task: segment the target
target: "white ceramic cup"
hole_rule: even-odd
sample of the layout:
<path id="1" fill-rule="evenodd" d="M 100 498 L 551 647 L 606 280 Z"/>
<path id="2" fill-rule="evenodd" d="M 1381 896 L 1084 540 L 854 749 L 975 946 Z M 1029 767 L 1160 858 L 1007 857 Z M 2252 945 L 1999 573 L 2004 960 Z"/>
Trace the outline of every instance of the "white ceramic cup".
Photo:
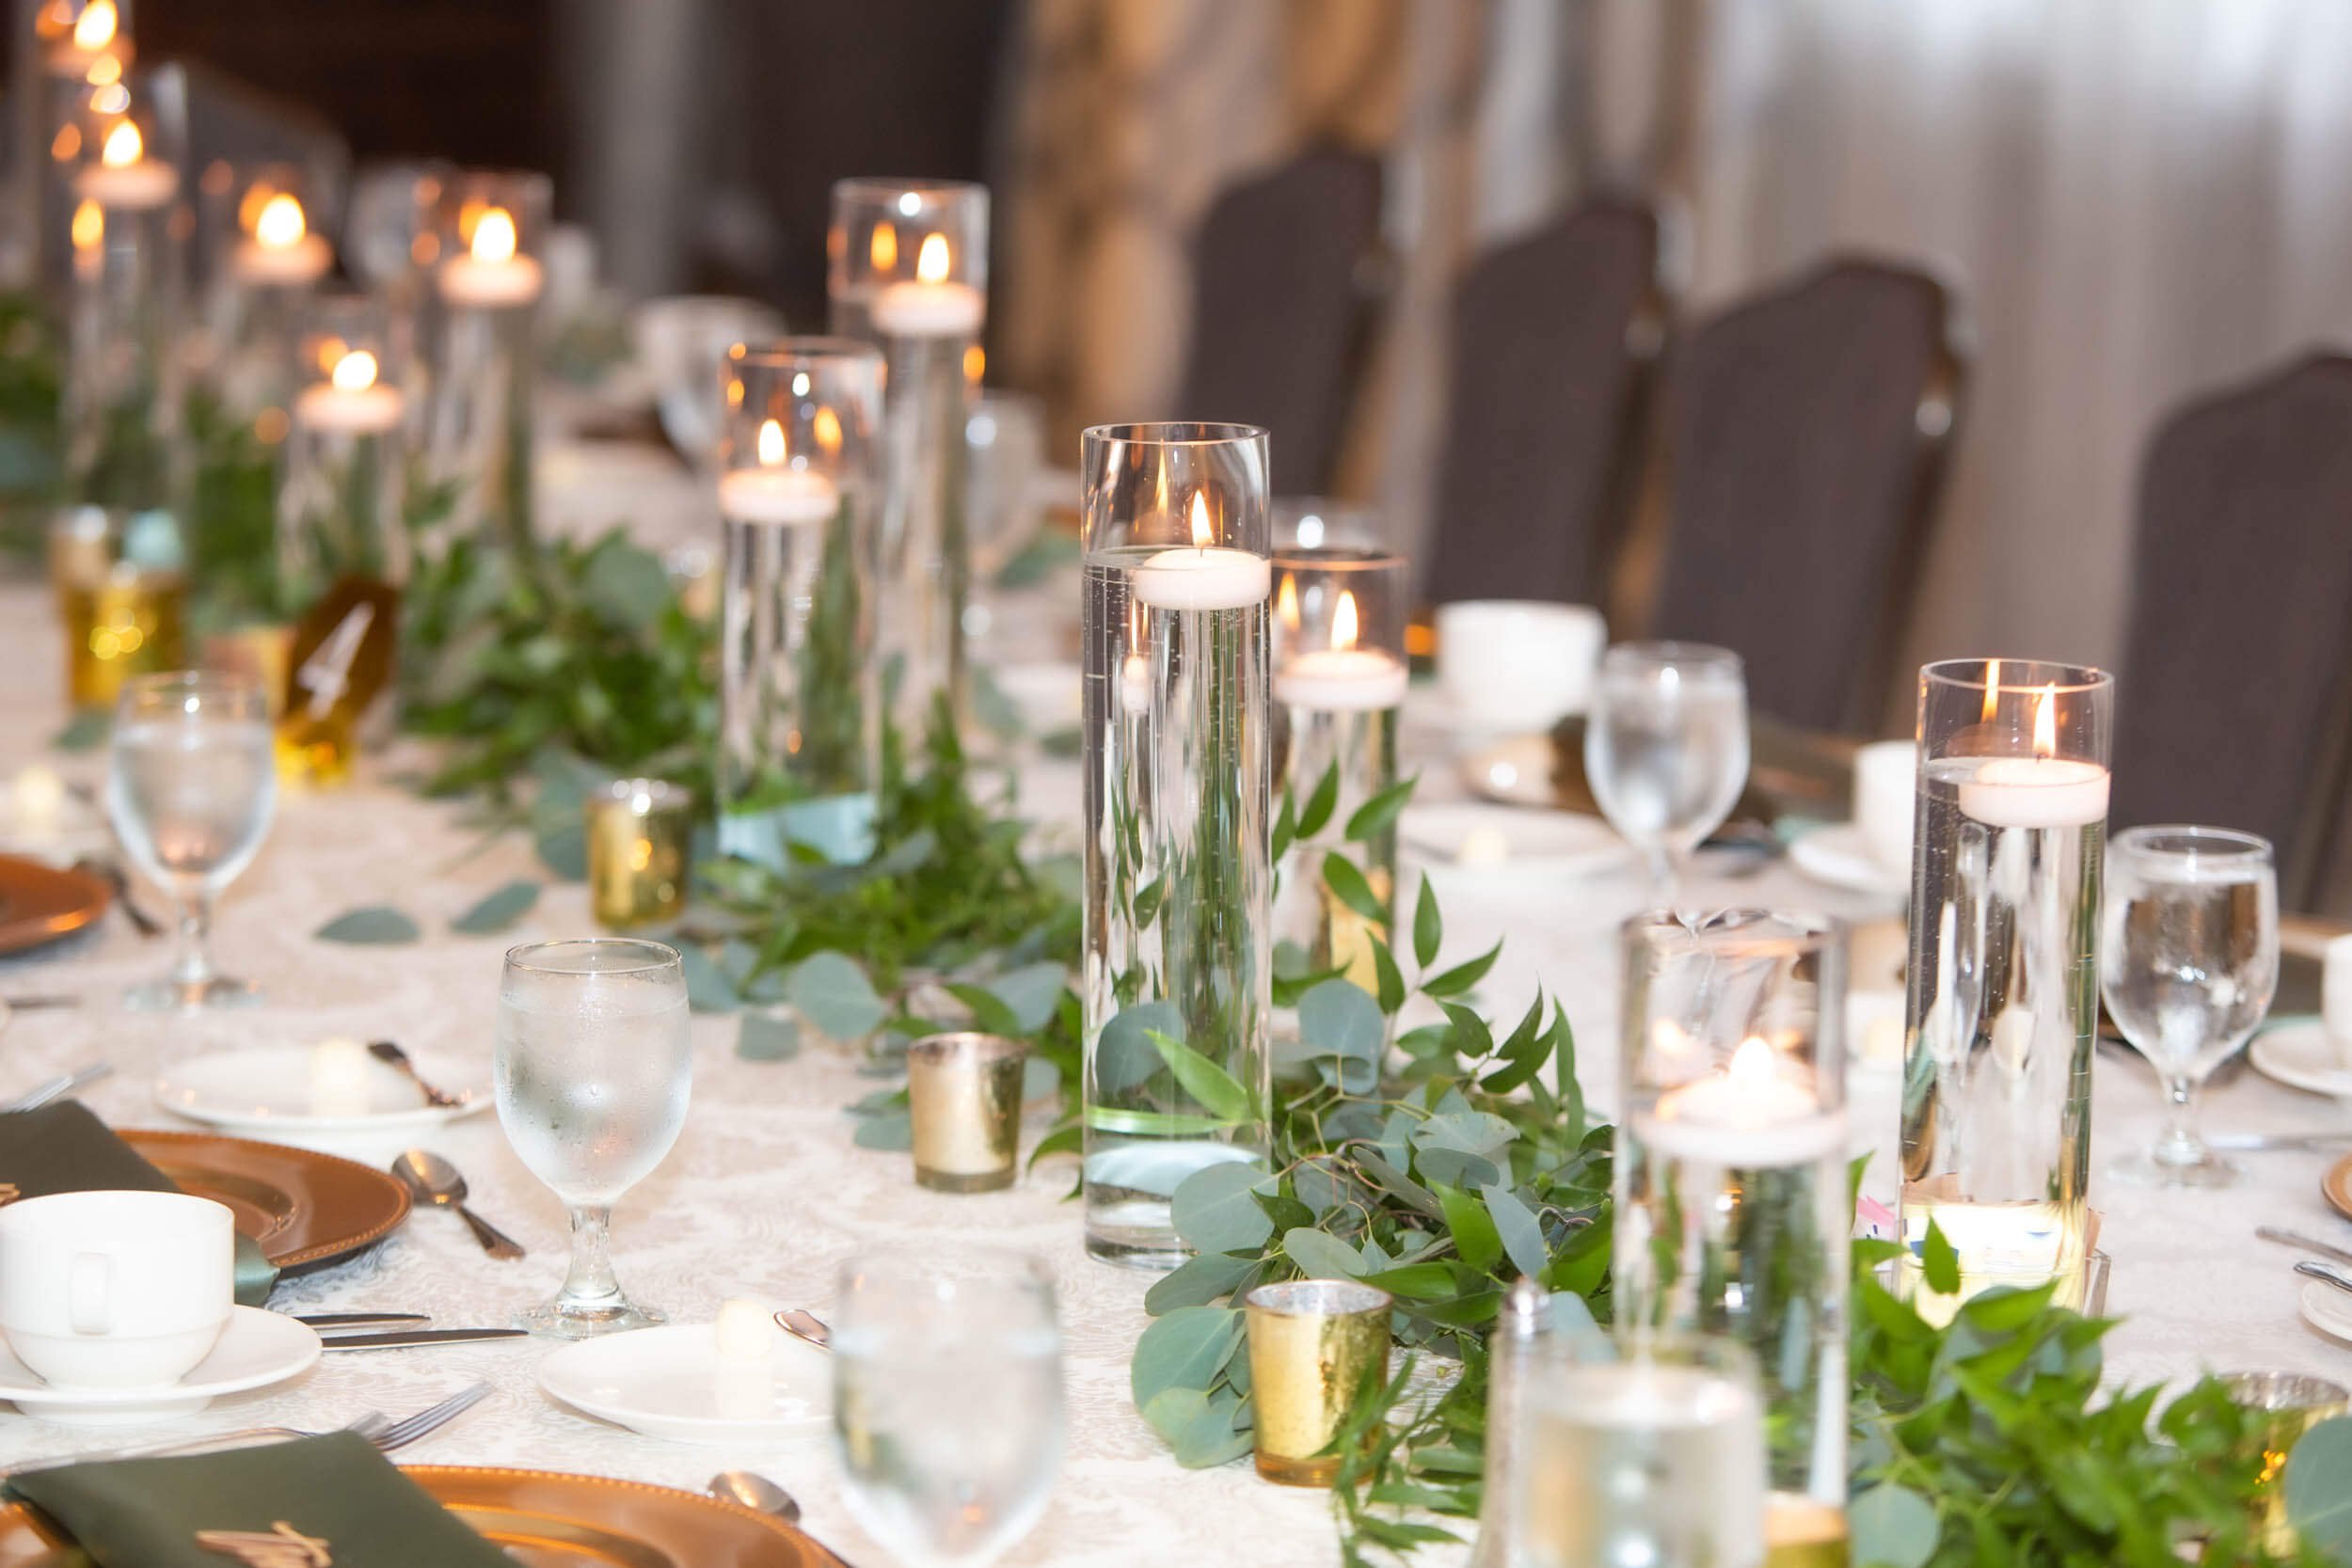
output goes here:
<path id="1" fill-rule="evenodd" d="M 1436 612 L 1438 680 L 1449 708 L 1468 727 L 1500 733 L 1539 732 L 1589 707 L 1596 668 L 1608 638 L 1602 614 L 1590 607 L 1533 601 L 1480 600 L 1443 604 Z"/>
<path id="2" fill-rule="evenodd" d="M 1889 871 L 1907 875 L 1911 869 L 1917 768 L 1916 746 L 1911 739 L 1873 742 L 1858 749 L 1854 757 L 1853 818 L 1873 858 Z"/>
<path id="3" fill-rule="evenodd" d="M 2329 940 L 2324 950 L 2322 1015 L 2325 1030 L 2332 1043 L 2342 1067 L 2352 1070 L 2352 934 Z"/>
<path id="4" fill-rule="evenodd" d="M 177 1381 L 209 1355 L 229 1323 L 234 1303 L 234 1230 L 231 1211 L 213 1200 L 168 1192 L 98 1191 L 37 1197 L 0 1209 L 0 1336 L 24 1366 L 55 1386 L 89 1388 L 166 1386 Z"/>

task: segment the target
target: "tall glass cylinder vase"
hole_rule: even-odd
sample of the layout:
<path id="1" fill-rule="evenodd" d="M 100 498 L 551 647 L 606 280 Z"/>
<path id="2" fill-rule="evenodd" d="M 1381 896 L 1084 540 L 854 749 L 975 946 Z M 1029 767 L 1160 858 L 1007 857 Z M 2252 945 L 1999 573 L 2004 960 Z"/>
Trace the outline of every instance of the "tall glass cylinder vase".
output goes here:
<path id="1" fill-rule="evenodd" d="M 11 84 L 16 120 L 13 179 L 21 182 L 22 242 L 27 252 L 7 259 L 17 277 L 37 277 L 54 292 L 71 286 L 72 250 L 68 221 L 80 198 L 75 187 L 78 169 L 95 152 L 88 139 L 103 130 L 103 115 L 120 112 L 125 75 L 134 58 L 129 0 L 17 0 L 11 55 Z"/>
<path id="2" fill-rule="evenodd" d="M 970 546 L 966 529 L 966 425 L 976 404 L 986 298 L 989 198 L 985 187 L 963 182 L 850 180 L 835 184 L 828 240 L 830 312 L 833 331 L 878 343 L 887 356 L 886 450 L 882 546 L 885 684 L 895 723 L 911 739 L 919 736 L 943 697 L 960 723 L 968 696 L 963 618 L 969 598 Z"/>
<path id="3" fill-rule="evenodd" d="M 130 514 L 177 514 L 183 492 L 182 382 L 176 349 L 182 289 L 182 251 L 172 220 L 181 182 L 176 167 L 149 151 L 153 139 L 138 119 L 126 115 L 109 123 L 74 184 L 78 195 L 71 228 L 73 257 L 63 426 L 69 499 Z"/>
<path id="4" fill-rule="evenodd" d="M 785 871 L 803 863 L 859 863 L 873 854 L 881 773 L 879 670 L 874 649 L 883 359 L 868 345 L 840 338 L 789 338 L 732 352 L 727 360 L 718 499 L 725 541 L 722 615 L 722 733 L 717 772 L 718 833 L 721 850 Z"/>
<path id="5" fill-rule="evenodd" d="M 527 550 L 533 536 L 532 458 L 535 381 L 535 320 L 545 275 L 536 254 L 550 222 L 551 186 L 544 175 L 518 172 L 467 171 L 442 182 L 427 446 L 436 477 L 457 486 L 456 527 L 487 544 Z"/>
<path id="6" fill-rule="evenodd" d="M 1965 659 L 1928 664 L 1921 674 L 1901 1152 L 1903 1238 L 1917 1253 L 1932 1222 L 1959 1251 L 1963 1295 L 1994 1284 L 2033 1286 L 2057 1278 L 2060 1304 L 2078 1305 L 2087 1243 L 2090 1069 L 2099 1006 L 2097 940 L 2112 721 L 2113 677 L 2095 669 L 2038 661 Z M 1950 1301 L 1928 1301 L 1931 1314 L 1949 1315 Z"/>
<path id="7" fill-rule="evenodd" d="M 1084 434 L 1084 1179 L 1088 1249 L 1098 1258 L 1147 1267 L 1172 1267 L 1187 1256 L 1170 1220 L 1170 1197 L 1185 1177 L 1223 1162 L 1263 1163 L 1269 1155 L 1270 899 L 1267 437 L 1263 429 L 1231 424 L 1166 423 L 1094 427 Z"/>
<path id="8" fill-rule="evenodd" d="M 318 230 L 326 204 L 301 167 L 279 164 L 236 166 L 221 163 L 206 169 L 199 181 L 201 210 L 210 215 L 199 223 L 199 249 L 206 254 L 199 375 L 231 421 L 251 426 L 265 442 L 283 436 L 291 401 L 304 380 L 295 347 L 317 289 L 333 266 L 334 250 Z"/>
<path id="9" fill-rule="evenodd" d="M 1333 547 L 1278 549 L 1275 554 L 1273 712 L 1276 774 L 1299 813 L 1307 813 L 1327 777 L 1336 784 L 1332 810 L 1296 837 L 1279 872 L 1275 909 L 1275 941 L 1288 945 L 1287 959 L 1311 974 L 1339 969 L 1368 992 L 1378 990 L 1372 938 L 1388 939 L 1395 890 L 1396 835 L 1392 822 L 1360 844 L 1349 843 L 1345 830 L 1354 812 L 1396 782 L 1397 721 L 1408 681 L 1404 639 L 1408 611 L 1405 557 L 1378 550 Z M 1381 911 L 1377 918 L 1350 904 L 1324 878 L 1326 856 L 1337 852 L 1359 870 Z"/>
<path id="10" fill-rule="evenodd" d="M 1748 1345 L 1760 1367 L 1769 1421 L 1772 1535 L 1839 1537 L 1846 1489 L 1848 1210 L 1844 1020 L 1847 954 L 1843 927 L 1820 917 L 1734 910 L 1700 918 L 1661 912 L 1637 916 L 1624 927 L 1626 974 L 1623 1063 L 1625 1091 L 1614 1175 L 1617 1230 L 1612 1273 L 1618 1323 L 1721 1334 Z"/>

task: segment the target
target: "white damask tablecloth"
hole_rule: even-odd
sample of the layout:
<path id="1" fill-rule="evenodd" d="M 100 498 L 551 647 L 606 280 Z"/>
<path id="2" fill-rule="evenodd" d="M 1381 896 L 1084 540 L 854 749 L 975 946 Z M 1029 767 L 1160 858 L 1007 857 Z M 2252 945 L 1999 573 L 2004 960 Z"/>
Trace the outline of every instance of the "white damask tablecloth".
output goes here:
<path id="1" fill-rule="evenodd" d="M 907 1156 L 854 1148 L 843 1107 L 874 1086 L 847 1059 L 813 1051 L 781 1065 L 738 1059 L 733 1019 L 698 1016 L 693 1105 L 675 1154 L 619 1207 L 617 1264 L 629 1290 L 684 1321 L 707 1320 L 729 1293 L 824 1307 L 836 1265 L 857 1249 L 961 1236 L 1027 1249 L 1050 1263 L 1067 1339 L 1068 1458 L 1043 1522 L 1007 1560 L 1014 1564 L 1332 1563 L 1337 1552 L 1326 1497 L 1259 1483 L 1246 1461 L 1206 1473 L 1179 1470 L 1131 1405 L 1126 1372 L 1148 1278 L 1086 1259 L 1068 1161 L 1050 1164 L 1008 1194 L 952 1197 L 914 1187 Z M 0 1034 L 0 1095 L 102 1053 L 119 1070 L 87 1098 L 116 1126 L 169 1126 L 148 1088 L 159 1065 L 213 1046 L 392 1036 L 416 1050 L 487 1061 L 501 950 L 512 942 L 590 931 L 583 889 L 556 884 L 511 937 L 453 937 L 447 923 L 494 887 L 539 872 L 518 836 L 481 847 L 452 804 L 424 801 L 384 781 L 381 768 L 341 793 L 286 798 L 264 851 L 226 897 L 216 927 L 220 957 L 268 988 L 265 1009 L 197 1021 L 122 1014 L 110 997 L 165 966 L 167 943 L 144 942 L 118 917 L 95 933 L 0 965 L 0 995 L 74 990 L 90 998 L 84 1007 L 20 1013 Z M 294 1385 L 230 1399 L 172 1428 L 74 1431 L 0 1412 L 0 1463 L 199 1431 L 273 1423 L 325 1427 L 372 1408 L 405 1414 L 477 1377 L 496 1384 L 489 1402 L 402 1457 L 596 1472 L 696 1488 L 723 1466 L 765 1470 L 797 1493 L 813 1533 L 869 1566 L 888 1560 L 846 1514 L 822 1431 L 768 1448 L 695 1448 L 644 1438 L 554 1406 L 532 1380 L 547 1343 L 529 1341 L 333 1355 Z M 2328 1155 L 2251 1154 L 2246 1185 L 2216 1195 L 2097 1190 L 2115 1268 L 2108 1305 L 2129 1320 L 2110 1341 L 2112 1367 L 2134 1381 L 2238 1366 L 2290 1369 L 2352 1381 L 2352 1351 L 2302 1326 L 2291 1255 L 2252 1237 L 2265 1220 L 2352 1242 L 2316 1191 Z M 520 1263 L 490 1262 L 453 1215 L 424 1212 L 359 1260 L 285 1282 L 272 1305 L 283 1309 L 413 1308 L 447 1324 L 493 1323 L 554 1291 L 565 1256 L 563 1211 L 505 1148 L 493 1113 L 458 1124 L 437 1143 L 470 1178 L 479 1208 L 531 1249 Z M 1629 875 L 1558 885 L 1454 893 L 1446 900 L 1448 954 L 1467 957 L 1507 934 L 1506 953 L 1485 990 L 1498 1011 L 1513 1014 L 1538 982 L 1565 998 L 1583 1047 L 1581 1071 L 1597 1106 L 1614 1101 L 1615 925 L 1640 899 Z M 96 782 L 103 757 L 49 753 L 61 715 L 60 652 L 44 590 L 23 582 L 0 588 L 0 769 L 45 758 L 73 779 Z M 2329 1124 L 2352 1113 L 2246 1074 L 2211 1098 L 2209 1127 L 2285 1131 Z M 2148 1076 L 2101 1061 L 2094 1113 L 2100 1154 L 2153 1136 L 2158 1094 Z M 1812 885 L 1781 863 L 1749 879 L 1707 881 L 1694 891 L 1712 900 L 1876 913 L 1867 902 Z M 410 947 L 342 946 L 311 936 L 335 912 L 381 901 L 407 910 L 426 934 Z M 570 526 L 646 513 L 666 494 L 658 465 L 623 507 L 611 484 L 566 487 Z M 1039 761 L 1024 773 L 1025 806 L 1068 825 L 1078 808 L 1074 766 Z M 1886 1187 L 1894 1136 L 1892 1087 L 1881 1078 L 1857 1091 L 1857 1135 L 1880 1147 L 1877 1187 Z M 1052 643 L 1047 616 L 1000 617 Z M 579 480 L 595 463 L 564 457 L 554 467 Z"/>

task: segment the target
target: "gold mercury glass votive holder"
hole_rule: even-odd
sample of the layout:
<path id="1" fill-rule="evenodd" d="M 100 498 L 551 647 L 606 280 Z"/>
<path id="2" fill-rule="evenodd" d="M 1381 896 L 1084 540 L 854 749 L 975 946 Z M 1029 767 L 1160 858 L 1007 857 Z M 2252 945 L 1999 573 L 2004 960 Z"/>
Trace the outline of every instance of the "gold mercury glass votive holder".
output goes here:
<path id="1" fill-rule="evenodd" d="M 2223 1375 L 2222 1380 L 2234 1402 L 2259 1416 L 2255 1428 L 2263 1462 L 2251 1520 L 2263 1547 L 2270 1553 L 2292 1560 L 2298 1549 L 2297 1533 L 2288 1519 L 2283 1475 L 2290 1451 L 2305 1433 L 2321 1422 L 2352 1412 L 2352 1394 L 2343 1386 L 2319 1377 L 2282 1372 L 2241 1372 Z"/>
<path id="2" fill-rule="evenodd" d="M 1308 1279 L 1260 1286 L 1245 1298 L 1251 1384 L 1256 1402 L 1255 1462 L 1259 1476 L 1284 1485 L 1329 1487 L 1343 1458 L 1332 1449 L 1336 1438 L 1385 1382 L 1391 1338 L 1391 1295 L 1373 1287 L 1347 1280 Z"/>
<path id="3" fill-rule="evenodd" d="M 968 1193 L 1002 1190 L 1017 1180 L 1019 1129 L 1027 1046 L 1020 1040 L 973 1031 L 927 1036 L 909 1044 L 906 1054 L 915 1181 L 938 1192 Z"/>
<path id="4" fill-rule="evenodd" d="M 627 929 L 675 919 L 685 909 L 693 816 L 691 793 L 682 786 L 656 779 L 617 779 L 587 799 L 585 812 L 587 867 L 594 919 L 608 929 Z"/>

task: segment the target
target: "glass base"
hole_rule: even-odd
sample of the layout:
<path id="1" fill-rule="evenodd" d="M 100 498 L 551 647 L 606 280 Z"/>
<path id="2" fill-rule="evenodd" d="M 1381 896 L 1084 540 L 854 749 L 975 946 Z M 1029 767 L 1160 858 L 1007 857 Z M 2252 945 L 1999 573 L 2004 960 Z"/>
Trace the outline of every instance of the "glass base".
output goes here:
<path id="1" fill-rule="evenodd" d="M 513 1324 L 538 1335 L 565 1339 L 581 1339 L 664 1324 L 668 1315 L 658 1309 L 640 1307 L 618 1295 L 606 1302 L 593 1305 L 569 1306 L 560 1299 L 516 1315 Z"/>
<path id="2" fill-rule="evenodd" d="M 187 982 L 167 978 L 135 985 L 124 994 L 123 1005 L 127 1010 L 145 1012 L 190 1011 L 259 1007 L 264 999 L 258 983 L 218 976 L 204 981 Z"/>
<path id="3" fill-rule="evenodd" d="M 2125 1184 L 2143 1187 L 2215 1189 L 2232 1186 L 2241 1179 L 2240 1167 L 2205 1148 L 2194 1159 L 2179 1162 L 2159 1159 L 2152 1152 L 2144 1151 L 2118 1159 L 2107 1166 L 2105 1175 Z"/>
<path id="4" fill-rule="evenodd" d="M 1091 1258 L 1119 1266 L 1161 1273 L 1170 1272 L 1192 1259 L 1193 1253 L 1174 1237 L 1144 1243 L 1122 1241 L 1089 1232 L 1086 1239 L 1086 1250 Z"/>

